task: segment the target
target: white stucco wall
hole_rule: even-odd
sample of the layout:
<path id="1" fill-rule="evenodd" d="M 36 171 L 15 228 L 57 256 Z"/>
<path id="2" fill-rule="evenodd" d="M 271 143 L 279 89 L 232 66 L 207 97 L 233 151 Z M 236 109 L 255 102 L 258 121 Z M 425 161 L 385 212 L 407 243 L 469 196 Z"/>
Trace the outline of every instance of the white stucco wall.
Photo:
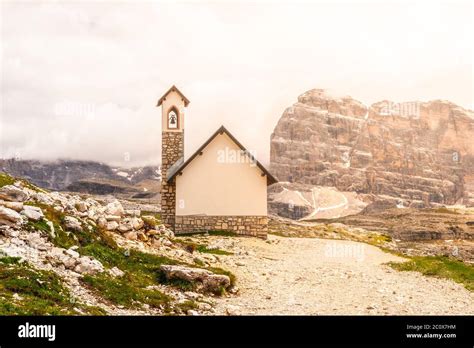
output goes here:
<path id="1" fill-rule="evenodd" d="M 232 160 L 232 153 L 238 153 L 241 149 L 224 133 L 216 136 L 213 140 L 204 150 L 202 155 L 197 157 L 186 167 L 181 175 L 176 176 L 176 215 L 191 215 L 200 214 L 222 216 L 230 215 L 237 216 L 253 215 L 251 216 L 267 216 L 267 176 L 261 176 L 261 171 L 256 164 L 249 161 Z"/>

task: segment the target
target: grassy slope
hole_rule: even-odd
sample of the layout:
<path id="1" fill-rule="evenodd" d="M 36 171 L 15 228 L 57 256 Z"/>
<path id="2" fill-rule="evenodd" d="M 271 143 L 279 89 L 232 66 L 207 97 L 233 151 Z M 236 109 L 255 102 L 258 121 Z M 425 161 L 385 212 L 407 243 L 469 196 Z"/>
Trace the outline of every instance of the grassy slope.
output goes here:
<path id="1" fill-rule="evenodd" d="M 26 227 L 32 231 L 36 230 L 48 235 L 50 241 L 58 247 L 67 248 L 78 246 L 77 251 L 82 255 L 88 255 L 97 259 L 107 268 L 117 267 L 125 272 L 123 276 L 114 278 L 106 273 L 95 275 L 86 275 L 81 278 L 82 284 L 110 303 L 130 308 L 139 309 L 144 304 L 167 311 L 170 310 L 171 298 L 159 291 L 148 287 L 160 284 L 168 284 L 184 290 L 193 290 L 197 284 L 167 281 L 159 269 L 162 264 L 177 264 L 181 262 L 166 257 L 145 253 L 134 250 L 126 250 L 119 247 L 112 238 L 105 231 L 90 224 L 83 223 L 83 232 L 67 232 L 64 223 L 65 214 L 57 211 L 50 206 L 29 201 L 25 203 L 31 205 L 38 206 L 42 209 L 47 220 L 53 223 L 55 231 L 54 237 L 44 219 L 37 222 L 29 222 Z M 11 258 L 6 258 L 0 272 L 3 276 L 0 285 L 0 315 L 17 314 L 75 314 L 69 302 L 63 299 L 69 296 L 63 287 L 59 278 L 53 273 L 46 273 L 34 269 L 30 266 L 11 261 L 9 265 L 5 265 Z M 50 276 L 58 285 L 45 303 L 41 293 L 36 290 L 36 282 L 23 282 L 23 287 L 17 290 L 25 294 L 28 303 L 16 305 L 12 298 L 15 288 L 10 286 L 18 272 L 25 275 L 19 279 L 31 277 L 33 280 L 43 276 L 47 282 Z M 11 184 L 17 180 L 0 172 L 0 186 Z M 235 278 L 231 273 L 219 268 L 206 268 L 216 273 L 229 275 L 233 286 Z M 173 308 L 179 312 L 194 307 L 193 303 L 185 303 Z M 88 314 L 104 314 L 98 310 L 89 310 Z M 155 218 L 159 220 L 159 215 L 153 214 Z M 201 265 L 195 264 L 187 266 L 194 267 Z"/>
<path id="2" fill-rule="evenodd" d="M 411 260 L 403 263 L 398 263 L 392 262 L 388 264 L 393 268 L 400 271 L 416 271 L 422 273 L 423 275 L 454 280 L 455 282 L 463 284 L 469 291 L 474 291 L 474 267 L 457 260 L 455 260 L 442 256 L 425 256 L 427 257 L 419 256 L 417 257 L 412 257 Z"/>

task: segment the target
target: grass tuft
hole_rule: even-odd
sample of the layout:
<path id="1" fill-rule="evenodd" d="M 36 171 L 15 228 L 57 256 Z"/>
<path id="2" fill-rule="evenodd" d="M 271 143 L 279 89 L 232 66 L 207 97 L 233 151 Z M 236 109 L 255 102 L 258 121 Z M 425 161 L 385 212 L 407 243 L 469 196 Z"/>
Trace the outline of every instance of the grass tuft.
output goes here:
<path id="1" fill-rule="evenodd" d="M 400 271 L 415 271 L 427 276 L 433 276 L 439 278 L 451 279 L 458 283 L 463 284 L 469 291 L 474 291 L 474 267 L 457 260 L 454 260 L 444 256 L 416 256 L 411 258 L 411 260 L 403 263 L 390 262 L 389 265 L 393 268 Z"/>

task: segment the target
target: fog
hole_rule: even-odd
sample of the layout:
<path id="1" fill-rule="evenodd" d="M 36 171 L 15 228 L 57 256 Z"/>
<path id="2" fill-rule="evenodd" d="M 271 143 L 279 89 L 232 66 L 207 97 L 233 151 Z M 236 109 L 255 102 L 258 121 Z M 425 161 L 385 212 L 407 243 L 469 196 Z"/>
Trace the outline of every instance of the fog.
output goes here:
<path id="1" fill-rule="evenodd" d="M 473 109 L 473 54 L 472 49 L 473 9 L 470 1 L 376 1 L 254 2 L 78 2 L 1 2 L 1 91 L 0 158 L 41 159 L 68 158 L 94 160 L 116 165 L 131 166 L 160 163 L 161 111 L 156 106 L 157 99 L 174 83 L 191 102 L 186 112 L 185 129 L 185 149 L 188 156 L 222 124 L 264 163 L 268 163 L 271 133 L 285 108 L 295 102 L 299 94 L 313 88 L 329 88 L 368 104 L 385 99 L 400 101 L 446 99 L 467 108 Z"/>

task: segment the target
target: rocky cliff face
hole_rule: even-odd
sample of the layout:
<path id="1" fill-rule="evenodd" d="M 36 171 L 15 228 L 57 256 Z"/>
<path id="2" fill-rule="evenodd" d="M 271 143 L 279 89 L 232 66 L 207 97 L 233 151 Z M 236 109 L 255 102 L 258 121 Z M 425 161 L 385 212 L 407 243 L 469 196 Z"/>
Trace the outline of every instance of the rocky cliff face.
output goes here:
<path id="1" fill-rule="evenodd" d="M 358 193 L 375 195 L 407 207 L 421 207 L 454 204 L 474 205 L 474 113 L 450 102 L 439 100 L 422 103 L 417 102 L 397 103 L 382 101 L 367 107 L 350 97 L 334 97 L 319 88 L 302 94 L 296 103 L 285 110 L 271 137 L 271 170 L 279 180 L 309 185 L 330 186 L 342 191 L 354 191 Z"/>

